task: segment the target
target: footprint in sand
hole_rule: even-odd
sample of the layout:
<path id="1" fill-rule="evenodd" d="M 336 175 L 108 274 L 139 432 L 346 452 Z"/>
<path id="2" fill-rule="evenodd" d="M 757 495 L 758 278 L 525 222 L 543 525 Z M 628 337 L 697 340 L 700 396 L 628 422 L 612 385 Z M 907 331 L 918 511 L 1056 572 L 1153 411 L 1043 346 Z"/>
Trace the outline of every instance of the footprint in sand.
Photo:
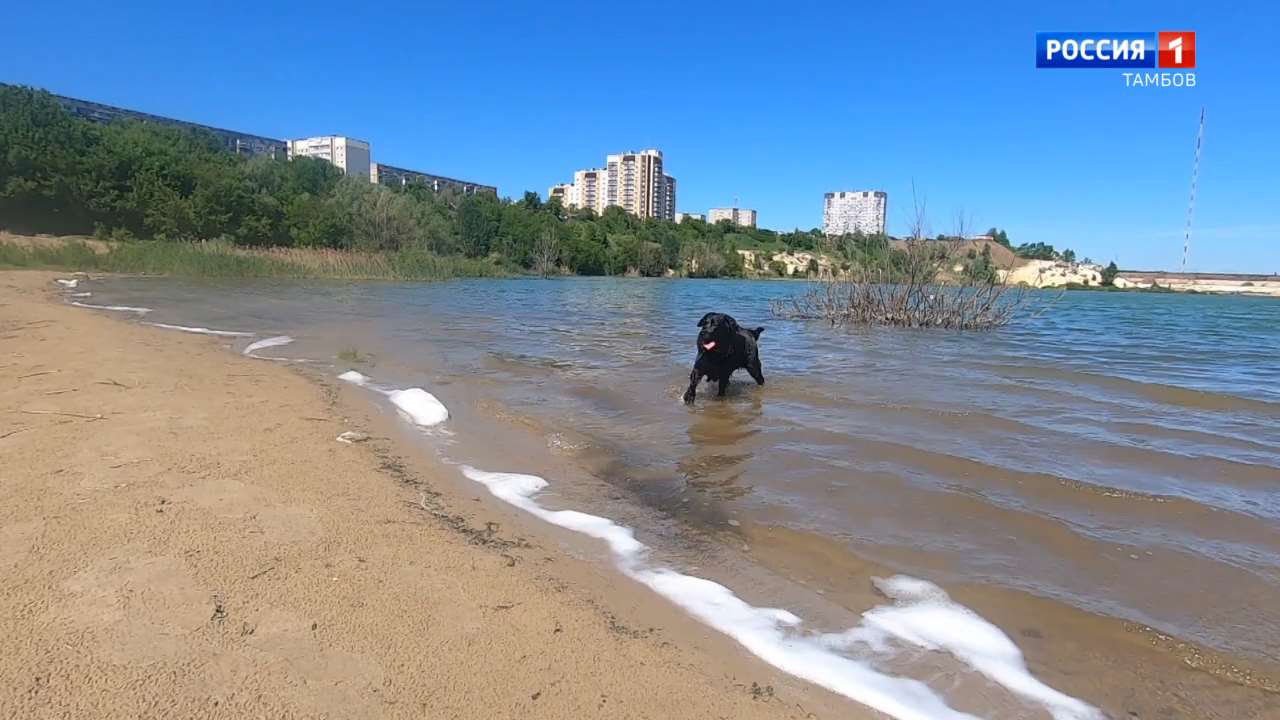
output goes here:
<path id="1" fill-rule="evenodd" d="M 67 580 L 63 585 L 68 597 L 62 605 L 51 610 L 52 619 L 89 631 L 91 651 L 115 664 L 146 664 L 172 658 L 184 652 L 188 635 L 196 632 L 209 621 L 211 609 L 209 594 L 200 588 L 178 558 L 149 556 L 138 550 L 123 548 Z"/>

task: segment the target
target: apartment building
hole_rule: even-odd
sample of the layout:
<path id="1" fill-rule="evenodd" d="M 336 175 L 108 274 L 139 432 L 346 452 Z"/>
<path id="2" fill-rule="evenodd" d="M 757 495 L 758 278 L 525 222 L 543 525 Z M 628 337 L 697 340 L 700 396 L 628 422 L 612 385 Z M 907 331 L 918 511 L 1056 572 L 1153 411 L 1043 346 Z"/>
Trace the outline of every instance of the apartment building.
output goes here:
<path id="1" fill-rule="evenodd" d="M 729 221 L 737 226 L 754 228 L 757 224 L 757 211 L 753 209 L 731 208 L 713 208 L 709 210 L 709 222 L 713 224 L 725 220 Z"/>
<path id="2" fill-rule="evenodd" d="M 573 183 L 565 183 L 563 184 L 554 185 L 549 188 L 547 198 L 548 202 L 554 200 L 558 200 L 563 208 L 573 208 L 578 207 L 576 188 Z"/>
<path id="3" fill-rule="evenodd" d="M 662 152 L 655 149 L 608 154 L 605 167 L 575 171 L 573 183 L 553 186 L 548 193 L 549 197 L 557 197 L 569 208 L 589 208 L 600 214 L 609 206 L 617 206 L 636 216 L 675 220 L 676 180 L 664 172 Z"/>
<path id="4" fill-rule="evenodd" d="M 473 195 L 481 193 L 497 194 L 497 187 L 397 167 L 381 163 L 370 163 L 370 181 L 376 184 L 392 186 L 403 186 L 414 184 L 430 187 L 435 193 L 447 190 L 463 195 Z"/>
<path id="5" fill-rule="evenodd" d="M 668 220 L 674 220 L 676 215 L 676 179 L 664 173 L 663 180 L 665 187 L 661 211 L 658 217 Z"/>
<path id="6" fill-rule="evenodd" d="M 677 212 L 675 216 L 675 222 L 680 223 L 690 220 L 696 220 L 706 222 L 707 218 L 706 214 L 698 213 L 687 213 Z"/>
<path id="7" fill-rule="evenodd" d="M 825 193 L 824 200 L 823 229 L 826 235 L 835 236 L 860 232 L 864 234 L 883 234 L 886 228 L 887 193 L 882 191 L 840 191 Z"/>
<path id="8" fill-rule="evenodd" d="M 367 180 L 371 178 L 371 152 L 369 142 L 343 136 L 320 136 L 288 141 L 289 160 L 299 157 L 309 157 L 326 160 L 343 171 L 348 176 Z"/>

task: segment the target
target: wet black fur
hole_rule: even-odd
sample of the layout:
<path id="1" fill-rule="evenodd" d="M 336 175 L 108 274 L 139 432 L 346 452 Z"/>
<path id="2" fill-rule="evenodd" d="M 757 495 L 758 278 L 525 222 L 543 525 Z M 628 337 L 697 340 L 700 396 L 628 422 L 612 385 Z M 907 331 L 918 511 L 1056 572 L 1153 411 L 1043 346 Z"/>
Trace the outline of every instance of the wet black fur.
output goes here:
<path id="1" fill-rule="evenodd" d="M 760 361 L 757 341 L 764 328 L 742 329 L 733 317 L 720 313 L 707 313 L 698 323 L 697 357 L 690 376 L 690 383 L 683 397 L 685 403 L 692 403 L 696 396 L 696 388 L 703 376 L 718 383 L 718 396 L 724 395 L 733 371 L 744 368 L 760 386 L 765 382 Z M 703 346 L 711 340 L 717 344 L 709 351 Z"/>

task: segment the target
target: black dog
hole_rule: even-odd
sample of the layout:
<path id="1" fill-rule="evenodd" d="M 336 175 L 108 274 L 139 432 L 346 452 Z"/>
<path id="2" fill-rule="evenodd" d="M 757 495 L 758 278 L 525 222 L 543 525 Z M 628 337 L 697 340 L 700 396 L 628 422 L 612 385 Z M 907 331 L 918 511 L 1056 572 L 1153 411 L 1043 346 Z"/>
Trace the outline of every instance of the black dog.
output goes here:
<path id="1" fill-rule="evenodd" d="M 759 357 L 757 341 L 764 328 L 741 329 L 735 319 L 728 315 L 720 313 L 707 313 L 698 323 L 697 357 L 690 376 L 690 383 L 683 397 L 685 403 L 692 403 L 696 396 L 696 388 L 703 376 L 718 383 L 718 396 L 724 395 L 733 371 L 744 367 L 759 386 L 765 382 Z"/>

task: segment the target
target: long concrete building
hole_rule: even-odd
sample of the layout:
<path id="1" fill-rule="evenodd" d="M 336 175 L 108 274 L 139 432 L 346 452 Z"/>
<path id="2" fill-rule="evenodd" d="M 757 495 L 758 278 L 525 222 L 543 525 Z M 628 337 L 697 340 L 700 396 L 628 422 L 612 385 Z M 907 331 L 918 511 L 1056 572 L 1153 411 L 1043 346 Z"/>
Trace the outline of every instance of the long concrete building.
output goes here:
<path id="1" fill-rule="evenodd" d="M 573 182 L 552 186 L 548 192 L 548 199 L 557 199 L 567 208 L 591 209 L 599 215 L 608 207 L 617 206 L 638 217 L 674 220 L 676 215 L 676 180 L 664 172 L 663 157 L 660 150 L 649 149 L 607 155 L 605 167 L 575 171 Z"/>
<path id="2" fill-rule="evenodd" d="M 181 129 L 207 132 L 215 137 L 229 153 L 246 156 L 264 156 L 281 159 L 287 158 L 288 142 L 283 140 L 176 119 L 75 98 L 50 94 L 70 115 L 98 123 L 108 123 L 132 120 Z"/>
<path id="3" fill-rule="evenodd" d="M 228 152 L 246 157 L 263 156 L 282 160 L 305 156 L 327 160 L 343 171 L 345 175 L 388 185 L 425 184 L 437 192 L 447 188 L 462 194 L 497 193 L 497 187 L 372 162 L 371 143 L 343 136 L 321 136 L 291 140 L 278 139 L 186 121 L 50 93 L 53 98 L 71 115 L 93 122 L 102 123 L 137 121 L 181 129 L 203 131 L 215 137 Z M 1 82 L 0 87 L 10 87 Z"/>
<path id="4" fill-rule="evenodd" d="M 497 195 L 496 187 L 397 167 L 381 163 L 371 163 L 370 180 L 377 184 L 393 186 L 404 186 L 415 184 L 426 186 L 437 192 L 446 190 L 463 195 L 471 195 L 487 193 Z"/>

